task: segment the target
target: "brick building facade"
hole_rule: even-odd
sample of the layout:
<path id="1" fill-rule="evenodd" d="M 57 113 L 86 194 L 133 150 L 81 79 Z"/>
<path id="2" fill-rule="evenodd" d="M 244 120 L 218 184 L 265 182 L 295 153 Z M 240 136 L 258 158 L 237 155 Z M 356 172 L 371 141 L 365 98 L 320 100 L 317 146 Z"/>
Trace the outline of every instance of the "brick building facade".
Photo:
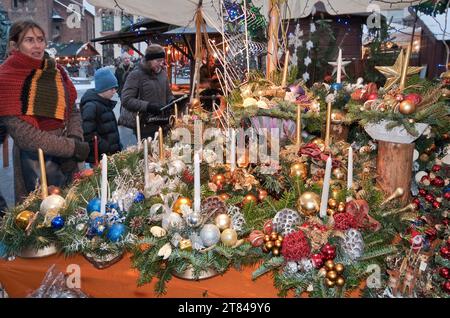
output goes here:
<path id="1" fill-rule="evenodd" d="M 70 41 L 79 42 L 87 42 L 95 36 L 95 29 L 94 16 L 86 10 L 82 10 L 82 1 L 62 0 L 0 0 L 0 2 L 7 13 L 10 20 L 14 22 L 20 19 L 31 18 L 41 25 L 46 32 L 48 41 L 59 43 L 69 43 Z M 81 12 L 81 20 L 79 25 L 76 20 L 78 15 L 68 8 L 69 6 L 76 10 L 79 8 Z"/>

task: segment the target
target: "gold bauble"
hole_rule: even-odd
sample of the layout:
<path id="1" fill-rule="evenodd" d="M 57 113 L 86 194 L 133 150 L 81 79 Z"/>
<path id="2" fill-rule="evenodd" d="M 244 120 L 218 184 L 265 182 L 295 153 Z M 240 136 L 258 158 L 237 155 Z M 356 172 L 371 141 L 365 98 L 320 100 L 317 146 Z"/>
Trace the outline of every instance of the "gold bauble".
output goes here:
<path id="1" fill-rule="evenodd" d="M 429 159 L 429 155 L 425 153 L 422 153 L 419 157 L 419 159 L 423 162 L 427 162 Z"/>
<path id="2" fill-rule="evenodd" d="M 266 234 L 264 237 L 264 242 L 268 242 L 272 239 L 270 239 L 270 235 Z"/>
<path id="3" fill-rule="evenodd" d="M 213 175 L 211 179 L 211 182 L 218 186 L 222 186 L 225 182 L 225 176 L 221 174 L 215 174 L 217 175 Z"/>
<path id="4" fill-rule="evenodd" d="M 340 202 L 338 205 L 337 211 L 340 213 L 345 212 L 345 204 L 344 202 Z"/>
<path id="5" fill-rule="evenodd" d="M 331 198 L 335 200 L 337 200 L 339 193 L 340 192 L 339 189 L 332 189 L 331 194 Z"/>
<path id="6" fill-rule="evenodd" d="M 327 278 L 325 278 L 325 283 L 326 287 L 331 288 L 335 286 L 335 282 Z"/>
<path id="7" fill-rule="evenodd" d="M 404 100 L 400 103 L 399 108 L 399 112 L 406 115 L 414 113 L 416 109 L 416 107 L 414 103 L 408 100 Z"/>
<path id="8" fill-rule="evenodd" d="M 35 214 L 34 212 L 27 210 L 25 210 L 21 212 L 15 217 L 15 224 L 20 228 L 24 231 L 27 227 L 29 223 L 33 218 Z"/>
<path id="9" fill-rule="evenodd" d="M 225 201 L 229 199 L 230 197 L 230 195 L 226 193 L 221 193 L 220 195 L 219 193 L 219 198 L 223 201 Z"/>
<path id="10" fill-rule="evenodd" d="M 330 208 L 328 208 L 327 211 L 327 215 L 329 216 L 333 216 L 335 214 L 335 210 Z"/>
<path id="11" fill-rule="evenodd" d="M 262 201 L 268 196 L 268 192 L 266 190 L 262 189 L 261 189 L 259 190 L 258 191 L 258 198 L 261 202 Z"/>
<path id="12" fill-rule="evenodd" d="M 280 235 L 279 234 L 277 240 L 281 242 L 283 242 L 283 237 Z"/>
<path id="13" fill-rule="evenodd" d="M 332 174 L 336 179 L 340 180 L 344 180 L 345 176 L 345 173 L 343 169 L 339 167 L 332 169 Z"/>
<path id="14" fill-rule="evenodd" d="M 279 240 L 275 240 L 274 245 L 274 246 L 279 248 L 280 246 L 281 248 L 282 242 Z"/>
<path id="15" fill-rule="evenodd" d="M 326 278 L 331 279 L 329 280 L 335 281 L 337 279 L 338 275 L 336 271 L 332 270 L 330 271 L 328 271 L 326 275 Z"/>
<path id="16" fill-rule="evenodd" d="M 340 263 L 336 264 L 335 263 L 334 269 L 337 273 L 338 274 L 342 274 L 344 270 L 344 265 Z"/>
<path id="17" fill-rule="evenodd" d="M 290 176 L 293 177 L 298 177 L 304 180 L 306 179 L 308 175 L 307 167 L 304 163 L 298 162 L 300 163 L 295 163 L 291 165 L 290 170 Z"/>
<path id="18" fill-rule="evenodd" d="M 324 151 L 325 149 L 325 143 L 323 139 L 317 137 L 313 139 L 312 138 L 311 143 L 312 143 L 317 145 L 321 151 Z"/>
<path id="19" fill-rule="evenodd" d="M 243 205 L 248 204 L 252 202 L 255 204 L 257 204 L 257 198 L 252 194 L 248 194 L 244 197 L 243 201 Z"/>
<path id="20" fill-rule="evenodd" d="M 272 253 L 274 256 L 278 256 L 280 252 L 279 253 L 279 248 L 275 247 L 273 248 L 272 249 Z"/>
<path id="21" fill-rule="evenodd" d="M 186 205 L 190 207 L 192 207 L 192 200 L 186 197 L 179 197 L 174 203 L 172 208 L 173 212 L 177 213 L 181 215 L 182 214 L 181 207 L 182 205 Z"/>
<path id="22" fill-rule="evenodd" d="M 298 200 L 298 207 L 301 213 L 305 215 L 310 216 L 314 215 L 319 211 L 320 205 L 320 199 L 319 195 L 313 192 L 304 192 L 300 197 Z"/>
<path id="23" fill-rule="evenodd" d="M 328 204 L 329 208 L 334 209 L 337 207 L 337 201 L 335 199 L 331 198 L 328 200 Z"/>
<path id="24" fill-rule="evenodd" d="M 269 241 L 265 243 L 265 247 L 270 250 L 271 249 L 274 247 L 274 243 L 271 241 Z"/>
<path id="25" fill-rule="evenodd" d="M 335 282 L 338 287 L 342 287 L 345 283 L 345 279 L 341 276 L 339 276 L 336 280 Z"/>
<path id="26" fill-rule="evenodd" d="M 221 234 L 221 241 L 225 246 L 229 246 L 230 247 L 235 245 L 237 241 L 237 234 L 235 230 L 233 229 L 225 229 Z"/>
<path id="27" fill-rule="evenodd" d="M 231 224 L 231 219 L 229 215 L 228 214 L 220 213 L 222 214 L 218 214 L 215 219 L 215 225 L 222 231 L 229 228 Z"/>
<path id="28" fill-rule="evenodd" d="M 327 260 L 324 265 L 327 270 L 329 271 L 334 270 L 334 267 L 335 265 L 333 260 Z"/>
<path id="29" fill-rule="evenodd" d="M 318 273 L 319 277 L 325 277 L 327 273 L 327 271 L 325 267 L 324 267 L 320 268 L 320 269 Z"/>
<path id="30" fill-rule="evenodd" d="M 270 235 L 270 239 L 273 241 L 277 240 L 278 236 L 279 235 L 275 232 L 272 232 Z"/>
<path id="31" fill-rule="evenodd" d="M 49 186 L 48 187 L 48 193 L 49 195 L 54 194 L 59 195 L 61 194 L 61 190 L 60 188 L 56 186 L 51 185 Z"/>

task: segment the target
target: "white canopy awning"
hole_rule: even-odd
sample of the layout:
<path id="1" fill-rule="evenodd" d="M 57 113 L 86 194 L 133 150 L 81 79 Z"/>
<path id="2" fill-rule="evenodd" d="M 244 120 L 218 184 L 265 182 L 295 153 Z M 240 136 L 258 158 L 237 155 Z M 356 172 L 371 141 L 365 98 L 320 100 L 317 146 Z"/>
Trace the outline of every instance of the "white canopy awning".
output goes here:
<path id="1" fill-rule="evenodd" d="M 200 0 L 86 0 L 91 4 L 98 7 L 117 9 L 122 9 L 127 13 L 150 18 L 159 21 L 174 25 L 190 27 L 194 27 L 194 14 Z M 393 9 L 400 9 L 423 2 L 425 0 L 405 0 L 401 1 L 395 0 L 382 0 L 384 1 L 371 0 L 287 0 L 290 10 L 290 18 L 302 18 L 310 15 L 317 3 L 321 2 L 329 14 L 334 15 L 368 13 L 377 10 L 383 11 Z M 219 12 L 220 4 L 220 0 L 203 0 L 203 12 L 217 22 L 220 17 Z M 253 0 L 253 4 L 258 7 L 262 7 L 261 12 L 267 15 L 269 2 L 271 0 Z"/>

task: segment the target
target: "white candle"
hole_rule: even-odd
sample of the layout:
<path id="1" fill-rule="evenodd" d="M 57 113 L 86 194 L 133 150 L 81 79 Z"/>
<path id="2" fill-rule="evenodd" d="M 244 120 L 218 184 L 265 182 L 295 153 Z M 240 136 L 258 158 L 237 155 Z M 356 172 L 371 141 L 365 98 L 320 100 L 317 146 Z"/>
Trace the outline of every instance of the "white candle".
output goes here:
<path id="1" fill-rule="evenodd" d="M 231 171 L 234 171 L 236 167 L 236 134 L 234 129 L 231 129 L 231 149 L 230 153 L 231 153 L 230 165 Z"/>
<path id="2" fill-rule="evenodd" d="M 101 166 L 101 210 L 101 214 L 105 214 L 105 209 L 107 201 L 107 187 L 108 183 L 107 178 L 107 158 L 106 154 L 103 154 Z"/>
<path id="3" fill-rule="evenodd" d="M 140 148 L 141 138 L 140 122 L 140 118 L 138 113 L 136 116 L 136 126 L 137 138 L 137 142 L 138 148 Z"/>
<path id="4" fill-rule="evenodd" d="M 336 83 L 341 83 L 341 79 L 342 63 L 342 50 L 339 48 L 337 64 L 337 78 Z"/>
<path id="5" fill-rule="evenodd" d="M 194 212 L 200 212 L 200 207 L 201 203 L 200 198 L 200 158 L 198 153 L 195 153 L 194 156 Z"/>
<path id="6" fill-rule="evenodd" d="M 146 138 L 144 141 L 144 188 L 145 190 L 148 186 L 148 142 Z"/>
<path id="7" fill-rule="evenodd" d="M 331 156 L 329 156 L 326 163 L 325 175 L 324 177 L 322 193 L 321 199 L 320 212 L 320 217 L 323 218 L 325 217 L 327 213 L 326 212 L 327 208 L 329 191 L 332 165 L 332 161 Z"/>
<path id="8" fill-rule="evenodd" d="M 348 158 L 347 177 L 347 189 L 350 190 L 351 190 L 352 186 L 353 176 L 353 151 L 351 145 L 348 150 Z"/>

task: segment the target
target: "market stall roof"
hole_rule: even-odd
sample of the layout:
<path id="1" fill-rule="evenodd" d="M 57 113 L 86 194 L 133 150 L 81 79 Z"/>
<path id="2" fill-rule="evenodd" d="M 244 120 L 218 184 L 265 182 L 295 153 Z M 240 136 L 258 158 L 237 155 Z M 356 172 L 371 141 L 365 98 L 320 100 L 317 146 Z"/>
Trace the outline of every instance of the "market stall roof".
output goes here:
<path id="1" fill-rule="evenodd" d="M 194 15 L 200 1 L 201 2 L 204 14 L 208 16 L 214 21 L 220 20 L 220 0 L 155 0 L 151 1 L 145 0 L 86 0 L 91 4 L 99 7 L 119 9 L 123 9 L 126 13 L 144 16 L 159 21 L 174 25 L 190 27 L 194 27 Z M 291 0 L 287 0 L 290 10 L 290 18 L 300 18 L 308 16 L 315 10 L 316 5 L 323 6 L 329 14 L 334 15 L 365 13 L 371 12 L 374 10 L 386 10 L 403 8 L 423 2 L 425 0 L 349 0 L 345 1 L 337 0 L 313 0 L 307 1 Z M 268 10 L 269 0 L 253 0 L 253 4 L 260 9 L 262 13 L 267 15 Z"/>
<path id="2" fill-rule="evenodd" d="M 98 51 L 88 42 L 85 43 L 81 42 L 71 42 L 69 43 L 53 43 L 48 46 L 49 49 L 54 49 L 55 56 L 68 56 L 87 57 L 99 55 Z"/>
<path id="3" fill-rule="evenodd" d="M 180 27 L 173 29 L 166 32 L 163 34 L 195 34 L 196 32 L 195 28 L 185 27 Z M 218 31 L 214 28 L 207 26 L 206 27 L 206 32 L 209 33 L 218 33 Z"/>

